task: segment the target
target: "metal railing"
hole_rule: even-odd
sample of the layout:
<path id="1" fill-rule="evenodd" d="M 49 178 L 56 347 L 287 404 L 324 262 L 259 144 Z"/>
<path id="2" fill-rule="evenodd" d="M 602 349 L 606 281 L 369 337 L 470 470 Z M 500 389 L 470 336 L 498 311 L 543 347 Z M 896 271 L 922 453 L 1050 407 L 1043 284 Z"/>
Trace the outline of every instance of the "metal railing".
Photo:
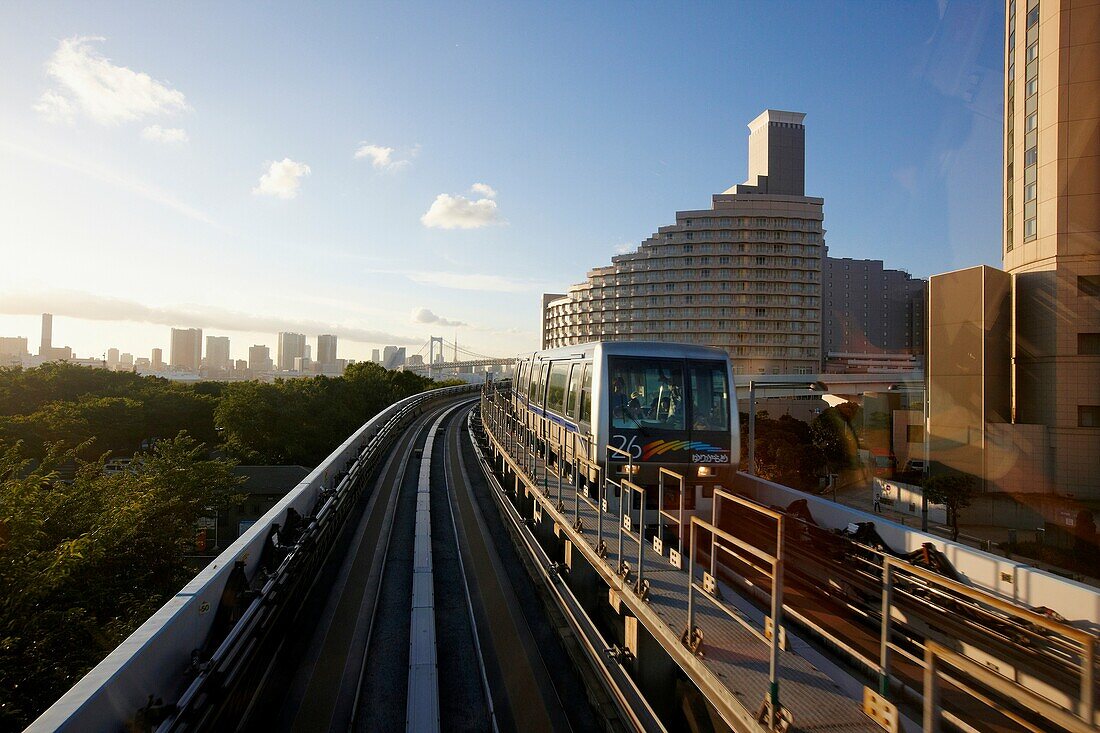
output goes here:
<path id="1" fill-rule="evenodd" d="M 704 593 L 709 603 L 769 647 L 769 687 L 765 702 L 768 722 L 775 724 L 784 713 L 780 703 L 778 652 L 784 647 L 784 599 L 785 523 L 800 519 L 716 487 L 710 521 L 695 515 L 686 505 L 684 477 L 662 466 L 658 472 L 659 507 L 654 550 L 669 560 L 671 566 L 687 570 L 688 624 L 680 640 L 692 652 L 702 651 L 703 638 L 696 621 L 696 592 Z M 574 494 L 572 505 L 573 531 L 583 535 L 587 530 L 581 516 L 582 500 L 596 512 L 594 551 L 600 559 L 608 556 L 603 521 L 604 512 L 617 518 L 617 569 L 605 561 L 620 590 L 629 590 L 644 603 L 652 596 L 643 583 L 646 577 L 645 552 L 645 488 L 633 482 L 635 463 L 629 453 L 608 445 L 604 465 L 592 459 L 593 436 L 574 434 L 560 445 L 554 468 L 550 470 L 550 447 L 546 437 L 545 418 L 516 415 L 511 402 L 489 387 L 482 395 L 482 419 L 502 450 L 508 452 L 522 477 L 544 490 L 552 473 L 558 476 L 557 509 L 566 518 L 561 492 L 566 475 L 572 479 Z M 870 574 L 882 573 L 881 649 L 878 665 L 843 639 L 828 637 L 834 650 L 879 676 L 879 697 L 888 700 L 891 654 L 899 654 L 927 672 L 929 661 L 890 642 L 890 620 L 893 589 L 898 573 L 908 574 L 1043 628 L 1077 645 L 1080 688 L 1076 712 L 1048 700 L 1015 681 L 1000 675 L 994 680 L 1020 692 L 1015 700 L 1029 709 L 1045 715 L 1048 705 L 1062 713 L 1047 717 L 1072 731 L 1079 724 L 1091 727 L 1094 716 L 1095 635 L 942 576 L 901 559 L 860 546 L 873 557 L 854 559 Z M 761 631 L 717 593 L 719 552 L 771 580 L 770 612 Z M 730 502 L 775 523 L 774 547 L 770 551 L 721 528 L 721 503 Z M 940 666 L 932 672 L 978 701 L 986 701 L 979 690 L 943 670 L 943 665 L 967 675 L 977 661 L 957 653 L 939 653 L 934 639 L 925 639 L 925 654 L 931 644 Z M 684 568 L 673 559 L 664 516 L 677 521 L 680 549 L 687 543 L 688 562 Z M 637 582 L 631 585 L 624 551 L 624 533 L 639 544 Z M 710 535 L 711 549 L 702 584 L 696 580 L 700 538 Z M 678 507 L 672 511 L 664 510 L 667 482 L 675 482 Z M 633 532 L 633 497 L 642 496 L 636 538 Z M 625 476 L 617 480 L 609 476 L 612 463 L 626 469 Z M 790 615 L 813 631 L 817 625 L 793 610 Z M 980 684 L 990 687 L 984 673 L 971 675 Z M 957 723 L 960 718 L 946 709 L 941 716 Z M 619 493 L 618 508 L 610 507 L 611 492 Z M 530 450 L 515 452 L 514 446 L 531 446 Z M 737 574 L 728 563 L 722 562 L 725 571 Z"/>

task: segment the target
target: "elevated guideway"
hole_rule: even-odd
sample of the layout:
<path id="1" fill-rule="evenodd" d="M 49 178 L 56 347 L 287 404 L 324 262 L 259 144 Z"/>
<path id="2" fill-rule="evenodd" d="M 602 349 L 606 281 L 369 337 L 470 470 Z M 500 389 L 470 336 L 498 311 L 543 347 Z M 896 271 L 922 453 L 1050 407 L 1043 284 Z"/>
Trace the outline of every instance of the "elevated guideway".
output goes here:
<path id="1" fill-rule="evenodd" d="M 699 510 L 679 510 L 684 478 L 666 471 L 660 492 L 604 476 L 601 460 L 578 442 L 567 457 L 555 457 L 512 413 L 506 383 L 434 390 L 393 405 L 360 428 L 285 498 L 35 722 L 31 730 L 405 729 L 410 730 L 916 730 L 946 721 L 962 730 L 1095 730 L 1095 646 L 1100 597 L 1084 586 L 744 474 Z M 918 556 L 935 551 L 955 571 L 952 578 L 931 570 Z M 848 531 L 873 521 L 876 540 Z"/>

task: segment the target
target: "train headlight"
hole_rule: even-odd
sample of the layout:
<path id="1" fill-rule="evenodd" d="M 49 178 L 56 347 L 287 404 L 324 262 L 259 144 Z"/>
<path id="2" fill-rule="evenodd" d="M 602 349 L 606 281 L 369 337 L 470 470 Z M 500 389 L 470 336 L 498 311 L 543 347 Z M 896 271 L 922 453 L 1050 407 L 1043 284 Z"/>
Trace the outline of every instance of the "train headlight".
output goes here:
<path id="1" fill-rule="evenodd" d="M 700 465 L 697 469 L 697 477 L 711 477 L 715 476 L 715 469 L 710 466 Z"/>

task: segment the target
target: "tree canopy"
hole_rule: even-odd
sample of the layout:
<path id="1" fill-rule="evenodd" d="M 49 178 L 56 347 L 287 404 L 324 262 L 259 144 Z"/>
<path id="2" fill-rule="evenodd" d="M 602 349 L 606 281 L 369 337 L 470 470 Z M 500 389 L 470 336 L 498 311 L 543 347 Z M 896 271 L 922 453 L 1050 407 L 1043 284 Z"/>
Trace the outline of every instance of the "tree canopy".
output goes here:
<path id="1" fill-rule="evenodd" d="M 923 487 L 923 492 L 928 502 L 947 506 L 948 520 L 952 528 L 952 539 L 957 540 L 959 535 L 958 516 L 960 510 L 970 505 L 977 491 L 977 482 L 974 476 L 966 473 L 958 472 L 934 474 L 928 478 Z"/>
<path id="2" fill-rule="evenodd" d="M 49 448 L 41 461 L 24 456 L 20 443 L 1 450 L 0 459 L 0 730 L 20 730 L 110 651 L 192 577 L 196 569 L 187 556 L 194 551 L 196 519 L 238 501 L 235 491 L 242 479 L 232 473 L 231 462 L 208 459 L 206 447 L 184 433 L 160 442 L 119 471 L 106 472 L 103 459 L 81 462 L 78 449 Z M 77 466 L 73 480 L 61 480 L 60 466 L 75 461 Z"/>
<path id="3" fill-rule="evenodd" d="M 59 444 L 78 449 L 74 457 L 89 461 L 106 451 L 127 457 L 155 440 L 173 437 L 183 430 L 196 439 L 241 460 L 255 463 L 316 465 L 365 421 L 393 402 L 438 385 L 430 380 L 409 372 L 388 371 L 372 363 L 352 364 L 341 377 L 317 377 L 275 381 L 271 383 L 249 382 L 180 384 L 156 377 L 53 363 L 32 369 L 0 369 L 0 445 L 24 444 L 23 455 L 44 459 L 48 444 Z"/>
<path id="4" fill-rule="evenodd" d="M 22 729 L 184 585 L 199 569 L 193 558 L 197 519 L 238 502 L 239 478 L 232 474 L 233 459 L 252 463 L 316 465 L 362 424 L 395 401 L 438 385 L 413 373 L 388 371 L 374 364 L 352 364 L 342 376 L 256 382 L 178 384 L 165 379 L 56 363 L 32 369 L 0 369 L 0 731 Z M 113 457 L 133 459 L 119 471 L 107 462 Z"/>

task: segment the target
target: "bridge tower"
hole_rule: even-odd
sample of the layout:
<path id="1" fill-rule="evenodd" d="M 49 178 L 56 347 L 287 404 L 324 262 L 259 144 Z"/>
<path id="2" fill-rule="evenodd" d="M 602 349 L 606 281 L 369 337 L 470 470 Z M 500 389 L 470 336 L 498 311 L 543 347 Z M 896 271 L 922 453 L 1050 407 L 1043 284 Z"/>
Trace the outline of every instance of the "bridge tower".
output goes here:
<path id="1" fill-rule="evenodd" d="M 430 336 L 429 343 L 429 353 L 427 374 L 429 378 L 432 378 L 432 372 L 435 361 L 436 345 L 438 344 L 440 357 L 442 357 L 444 352 L 443 337 L 438 337 Z"/>

